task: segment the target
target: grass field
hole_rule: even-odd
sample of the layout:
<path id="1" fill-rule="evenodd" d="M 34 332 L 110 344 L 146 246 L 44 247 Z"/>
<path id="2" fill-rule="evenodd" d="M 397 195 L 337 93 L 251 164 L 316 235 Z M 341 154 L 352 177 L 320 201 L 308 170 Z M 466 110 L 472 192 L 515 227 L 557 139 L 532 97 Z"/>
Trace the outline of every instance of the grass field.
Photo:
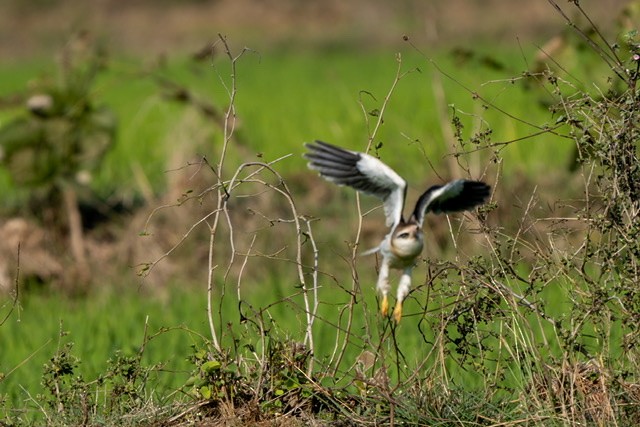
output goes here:
<path id="1" fill-rule="evenodd" d="M 237 107 L 241 132 L 250 148 L 270 159 L 301 151 L 301 143 L 316 138 L 362 148 L 366 142 L 365 120 L 359 100 L 363 101 L 368 112 L 379 106 L 390 87 L 397 69 L 396 52 L 345 52 L 337 50 L 322 53 L 262 54 L 249 52 L 239 61 Z M 452 149 L 445 147 L 440 126 L 452 115 L 440 118 L 436 109 L 437 102 L 458 108 L 465 128 L 463 136 L 471 135 L 478 126 L 492 127 L 494 141 L 506 141 L 531 133 L 535 130 L 494 110 L 483 111 L 483 102 L 474 99 L 461 85 L 483 94 L 488 102 L 509 110 L 516 118 L 527 119 L 538 125 L 550 124 L 553 119 L 543 108 L 531 108 L 532 96 L 518 89 L 509 79 L 526 70 L 527 53 L 506 52 L 496 59 L 508 66 L 507 70 L 492 70 L 473 60 L 460 65 L 445 51 L 433 58 L 456 82 L 440 75 L 424 57 L 408 47 L 401 53 L 403 77 L 389 105 L 385 125 L 381 128 L 378 139 L 403 154 L 417 153 L 436 164 Z M 131 165 L 143 158 L 141 165 L 150 182 L 159 191 L 173 150 L 185 147 L 200 154 L 209 154 L 218 140 L 186 141 L 171 132 L 184 119 L 185 109 L 163 100 L 149 74 L 140 73 L 136 61 L 113 61 L 109 72 L 101 76 L 93 91 L 94 98 L 117 109 L 120 122 L 118 143 L 95 181 L 96 190 L 105 192 L 136 188 Z M 228 79 L 228 65 L 223 58 L 195 65 L 189 58 L 170 60 L 167 66 L 156 69 L 153 74 L 167 77 L 191 89 L 205 101 L 224 107 L 228 97 L 218 79 Z M 514 161 L 504 162 L 509 171 L 533 173 L 570 150 L 571 146 L 560 148 L 544 135 L 528 144 L 516 144 L 507 150 Z M 50 63 L 9 67 L 2 70 L 2 93 L 9 93 L 42 75 L 55 76 L 55 65 Z M 412 182 L 425 178 L 423 161 L 411 161 L 406 172 Z M 283 173 L 301 170 L 303 162 L 297 155 L 278 166 Z M 435 100 L 433 92 L 435 74 L 441 82 L 444 98 Z M 522 162 L 531 145 L 536 145 L 537 158 Z M 392 158 L 388 162 L 397 167 L 398 160 Z"/>
<path id="2" fill-rule="evenodd" d="M 485 52 L 506 67 L 494 70 L 475 58 L 461 63 L 447 52 L 437 52 L 432 59 L 446 75 L 435 69 L 426 57 L 407 45 L 399 68 L 395 52 L 356 52 L 336 50 L 308 53 L 243 53 L 233 81 L 224 54 L 198 65 L 185 58 L 172 58 L 149 74 L 134 60 L 115 60 L 97 82 L 91 95 L 114 108 L 120 120 L 117 143 L 91 184 L 100 196 L 138 200 L 167 193 L 173 171 L 200 154 L 215 165 L 223 147 L 223 130 L 191 106 L 167 101 L 149 75 L 164 76 L 225 112 L 230 98 L 225 88 L 238 85 L 234 104 L 239 122 L 220 173 L 227 182 L 242 162 L 267 162 L 290 155 L 272 166 L 289 186 L 299 214 L 320 217 L 301 245 L 294 244 L 298 232 L 286 219 L 292 217 L 285 199 L 262 183 L 278 181 L 265 173 L 258 175 L 263 182 L 243 183 L 236 188 L 237 211 L 232 209 L 235 253 L 227 229 L 215 244 L 214 320 L 224 352 L 204 357 L 198 350 L 209 349 L 211 336 L 207 317 L 206 258 L 200 258 L 200 281 L 191 277 L 160 285 L 137 277 L 132 266 L 114 284 L 100 279 L 86 295 L 73 297 L 44 289 L 21 292 L 15 306 L 9 294 L 1 296 L 0 317 L 9 316 L 0 327 L 0 416 L 10 425 L 19 422 L 62 424 L 81 421 L 83 414 L 52 416 L 60 406 L 73 407 L 82 389 L 91 398 L 94 424 L 161 424 L 184 409 L 170 405 L 217 392 L 219 400 L 238 405 L 246 383 L 263 385 L 261 411 L 283 415 L 295 412 L 291 396 L 342 403 L 347 419 L 450 425 L 564 425 L 598 418 L 587 410 L 577 415 L 558 388 L 578 376 L 578 367 L 591 363 L 593 378 L 609 367 L 631 384 L 635 379 L 633 351 L 624 347 L 632 328 L 617 318 L 612 298 L 599 305 L 601 317 L 581 311 L 590 304 L 591 284 L 571 282 L 569 254 L 581 235 L 568 226 L 566 233 L 540 227 L 536 219 L 554 217 L 556 207 L 583 198 L 584 176 L 573 176 L 566 170 L 575 142 L 544 131 L 558 119 L 540 105 L 540 92 L 524 89 L 519 79 L 534 51 Z M 302 142 L 321 139 L 362 151 L 383 107 L 385 119 L 373 142 L 382 144 L 377 153 L 411 182 L 410 199 L 427 183 L 470 173 L 495 185 L 497 210 L 489 210 L 482 224 L 472 217 L 441 219 L 427 239 L 429 247 L 399 327 L 377 314 L 374 258 L 350 258 L 360 214 L 376 204 L 364 198 L 359 212 L 353 193 L 332 189 L 327 197 L 304 165 Z M 296 249 L 301 248 L 306 286 L 314 285 L 312 240 L 319 254 L 318 307 L 311 343 L 306 333 L 305 288 L 296 272 Z M 52 66 L 47 62 L 0 67 L 0 95 L 12 92 Z M 13 189 L 5 173 L 0 185 L 7 210 L 21 204 L 29 194 Z M 441 130 L 459 118 L 459 141 Z M 380 211 L 365 216 L 365 226 L 382 226 Z M 401 77 L 388 103 L 383 102 L 399 70 Z M 262 220 L 246 219 L 247 207 L 266 216 Z M 193 376 L 210 379 L 195 393 Z M 560 411 L 544 404 L 557 392 Z M 122 373 L 133 357 L 137 375 Z M 56 371 L 66 361 L 78 362 L 68 371 Z M 381 236 L 374 232 L 363 236 L 365 245 Z M 47 378 L 63 391 L 53 392 L 42 381 Z M 307 374 L 311 344 L 315 371 Z M 454 168 L 448 154 L 463 152 Z M 193 225 L 199 215 L 183 206 Z M 0 117 L 8 120 L 17 110 L 6 110 Z M 206 231 L 194 245 L 207 245 Z M 359 402 L 353 413 L 348 408 L 349 399 Z M 499 144 L 540 133 L 515 144 Z M 215 184 L 215 176 L 209 174 L 204 187 Z M 544 233 L 563 235 L 546 242 Z M 72 342 L 71 358 L 63 349 Z"/>

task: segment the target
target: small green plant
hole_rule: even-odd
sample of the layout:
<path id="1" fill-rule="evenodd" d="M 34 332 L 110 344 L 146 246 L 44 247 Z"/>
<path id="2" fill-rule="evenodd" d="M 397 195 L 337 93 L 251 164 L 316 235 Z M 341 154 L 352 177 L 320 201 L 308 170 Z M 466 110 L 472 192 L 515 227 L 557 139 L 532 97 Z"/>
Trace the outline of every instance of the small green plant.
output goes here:
<path id="1" fill-rule="evenodd" d="M 145 389 L 150 369 L 142 366 L 140 353 L 131 356 L 127 356 L 121 351 L 117 351 L 113 357 L 107 361 L 108 366 L 105 374 L 100 380 L 105 382 L 108 386 L 109 392 L 109 404 L 108 411 L 126 412 L 129 409 L 140 407 L 144 402 L 145 396 Z"/>
<path id="2" fill-rule="evenodd" d="M 213 356 L 217 353 L 212 346 L 208 345 L 203 348 L 193 345 L 193 353 L 188 359 L 194 364 L 195 368 L 191 378 L 187 381 L 187 386 L 192 387 L 192 392 L 195 396 L 211 401 L 220 401 L 229 402 L 234 405 L 238 405 L 247 400 L 250 396 L 247 380 L 240 372 L 238 367 L 234 360 L 227 355 L 220 354 Z"/>
<path id="3" fill-rule="evenodd" d="M 52 411 L 68 423 L 86 424 L 93 410 L 94 403 L 92 389 L 77 372 L 77 368 L 80 362 L 72 353 L 73 343 L 65 343 L 56 353 L 44 367 L 44 371 L 41 383 L 47 392 L 47 396 L 43 399 Z"/>
<path id="4" fill-rule="evenodd" d="M 260 363 L 255 359 L 256 353 L 252 345 L 246 345 L 242 351 L 234 356 L 218 352 L 211 343 L 192 346 L 193 353 L 187 358 L 195 366 L 192 375 L 186 384 L 187 389 L 193 397 L 209 402 L 211 411 L 207 415 L 219 414 L 234 408 L 240 413 L 245 413 L 241 408 L 248 408 L 248 414 L 252 420 L 267 419 L 277 415 L 299 415 L 303 413 L 310 414 L 319 410 L 320 395 L 327 392 L 306 374 L 310 360 L 310 353 L 299 344 L 286 340 L 280 340 L 271 334 L 268 338 L 268 346 Z"/>
<path id="5" fill-rule="evenodd" d="M 58 350 L 43 367 L 42 383 L 45 393 L 37 396 L 37 403 L 43 417 L 51 425 L 87 425 L 98 419 L 107 421 L 120 419 L 125 415 L 130 415 L 150 407 L 149 398 L 146 388 L 149 384 L 149 373 L 158 370 L 158 366 L 144 366 L 141 361 L 142 350 L 128 357 L 123 351 L 116 351 L 112 358 L 108 360 L 106 370 L 90 380 L 81 375 L 81 360 L 73 353 L 74 343 L 70 341 L 62 343 L 67 332 L 61 331 Z M 149 416 L 143 412 L 141 418 Z M 161 329 L 154 337 L 162 333 Z"/>

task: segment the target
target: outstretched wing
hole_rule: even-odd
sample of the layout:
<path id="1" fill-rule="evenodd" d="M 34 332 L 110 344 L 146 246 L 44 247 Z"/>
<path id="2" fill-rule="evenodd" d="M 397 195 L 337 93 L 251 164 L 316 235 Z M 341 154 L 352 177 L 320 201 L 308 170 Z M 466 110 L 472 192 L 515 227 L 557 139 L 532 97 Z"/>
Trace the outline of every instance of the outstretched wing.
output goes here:
<path id="1" fill-rule="evenodd" d="M 491 187 L 483 182 L 459 179 L 448 183 L 442 186 L 432 186 L 421 195 L 416 204 L 413 215 L 420 227 L 422 225 L 426 212 L 445 213 L 469 210 L 480 204 L 484 203 L 489 196 Z"/>
<path id="2" fill-rule="evenodd" d="M 303 155 L 309 160 L 308 167 L 318 171 L 320 175 L 326 179 L 339 185 L 346 185 L 364 193 L 375 196 L 383 200 L 387 226 L 393 227 L 401 221 L 406 193 L 406 181 L 388 166 L 373 156 L 363 153 L 351 151 L 320 141 L 310 144 L 305 144 L 309 151 Z"/>

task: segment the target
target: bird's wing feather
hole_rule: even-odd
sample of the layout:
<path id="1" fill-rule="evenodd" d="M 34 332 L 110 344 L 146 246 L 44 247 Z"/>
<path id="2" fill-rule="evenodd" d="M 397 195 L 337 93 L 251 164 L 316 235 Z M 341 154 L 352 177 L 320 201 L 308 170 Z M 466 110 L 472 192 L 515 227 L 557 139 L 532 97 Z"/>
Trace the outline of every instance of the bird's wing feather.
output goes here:
<path id="1" fill-rule="evenodd" d="M 421 195 L 416 204 L 413 215 L 418 224 L 422 226 L 425 214 L 428 212 L 439 213 L 445 213 L 469 210 L 480 204 L 484 203 L 489 196 L 491 187 L 483 182 L 459 179 L 450 182 L 442 186 L 432 186 Z"/>
<path id="2" fill-rule="evenodd" d="M 394 226 L 401 222 L 406 192 L 406 181 L 388 166 L 375 157 L 367 154 L 348 150 L 320 141 L 316 141 L 312 144 L 305 144 L 309 151 L 303 155 L 309 160 L 308 167 L 317 171 L 326 179 L 339 185 L 346 185 L 364 193 L 375 196 L 383 200 L 387 226 Z"/>

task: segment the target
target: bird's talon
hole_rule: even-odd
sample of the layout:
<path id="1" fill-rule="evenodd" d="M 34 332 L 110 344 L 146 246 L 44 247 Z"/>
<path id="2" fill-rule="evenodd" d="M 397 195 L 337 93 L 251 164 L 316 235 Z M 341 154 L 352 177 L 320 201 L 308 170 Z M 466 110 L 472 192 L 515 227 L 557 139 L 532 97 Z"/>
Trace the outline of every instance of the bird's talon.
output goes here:
<path id="1" fill-rule="evenodd" d="M 382 301 L 381 304 L 381 313 L 383 317 L 386 317 L 388 313 L 389 303 L 388 305 L 388 300 L 387 296 L 384 296 Z"/>
<path id="2" fill-rule="evenodd" d="M 399 301 L 395 306 L 393 315 L 396 322 L 397 323 L 399 323 L 401 319 L 402 315 L 402 305 Z"/>

